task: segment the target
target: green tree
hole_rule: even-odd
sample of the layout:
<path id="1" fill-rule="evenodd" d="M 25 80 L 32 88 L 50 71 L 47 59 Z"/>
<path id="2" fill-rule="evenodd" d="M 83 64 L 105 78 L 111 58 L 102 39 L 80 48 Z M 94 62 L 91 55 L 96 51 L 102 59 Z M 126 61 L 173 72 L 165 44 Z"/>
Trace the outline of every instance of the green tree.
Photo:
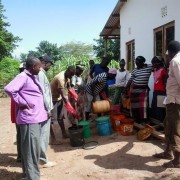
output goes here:
<path id="1" fill-rule="evenodd" d="M 116 39 L 117 40 L 113 40 L 109 39 L 107 41 L 107 55 L 111 60 L 115 60 L 118 61 L 120 56 L 120 41 Z M 96 45 L 93 45 L 93 48 L 95 52 L 96 56 L 97 57 L 101 58 L 102 57 L 105 55 L 105 43 L 106 43 L 104 39 L 102 38 L 98 38 L 100 39 L 94 39 L 94 40 L 96 43 Z"/>
<path id="2" fill-rule="evenodd" d="M 29 51 L 27 55 L 27 57 L 39 57 L 40 55 L 40 53 L 36 51 Z"/>
<path id="3" fill-rule="evenodd" d="M 6 18 L 3 13 L 5 12 L 4 7 L 1 2 L 1 0 L 0 1 L 0 61 L 5 57 L 11 56 L 12 51 L 17 47 L 16 43 L 21 40 L 18 36 L 15 36 L 11 33 L 7 31 L 9 30 L 5 29 L 11 25 L 7 22 L 5 22 Z"/>
<path id="4" fill-rule="evenodd" d="M 1 60 L 0 63 L 0 84 L 6 85 L 9 82 L 19 73 L 19 66 L 20 62 L 17 60 L 10 58 L 5 58 Z"/>
<path id="5" fill-rule="evenodd" d="M 93 46 L 92 44 L 88 44 L 81 42 L 80 41 L 76 42 L 71 41 L 71 42 L 65 44 L 61 46 L 60 47 L 61 52 L 64 54 L 69 54 L 73 56 L 74 57 L 80 57 L 84 56 L 89 57 L 93 55 L 94 53 Z"/>
<path id="6" fill-rule="evenodd" d="M 62 54 L 60 50 L 57 45 L 58 44 L 53 44 L 47 41 L 42 41 L 38 44 L 40 45 L 36 48 L 38 53 L 40 54 L 38 55 L 42 55 L 46 53 L 47 54 L 55 61 L 59 60 L 60 58 L 61 60 Z"/>
<path id="7" fill-rule="evenodd" d="M 21 62 L 24 62 L 26 60 L 27 56 L 27 54 L 26 53 L 22 53 L 21 52 L 20 57 Z"/>

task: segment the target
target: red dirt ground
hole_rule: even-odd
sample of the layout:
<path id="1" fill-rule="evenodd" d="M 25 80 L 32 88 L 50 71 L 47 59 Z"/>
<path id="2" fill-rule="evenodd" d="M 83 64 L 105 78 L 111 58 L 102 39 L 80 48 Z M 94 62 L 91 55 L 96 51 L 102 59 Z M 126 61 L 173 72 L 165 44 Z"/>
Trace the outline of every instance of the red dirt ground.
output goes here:
<path id="1" fill-rule="evenodd" d="M 94 123 L 91 124 L 91 138 L 86 140 L 86 142 L 92 140 L 98 140 L 99 146 L 94 149 L 89 150 L 85 150 L 80 147 L 76 148 L 70 146 L 69 139 L 63 140 L 60 135 L 58 126 L 56 129 L 57 137 L 64 143 L 60 145 L 49 146 L 48 153 L 49 160 L 57 162 L 57 166 L 46 169 L 41 169 L 41 180 L 58 180 L 63 179 L 70 180 L 74 179 L 81 180 L 117 180 L 121 179 L 126 180 L 140 180 L 161 179 L 166 180 L 171 179 L 176 180 L 180 179 L 180 173 L 179 169 L 166 169 L 160 166 L 167 160 L 159 160 L 152 157 L 154 153 L 163 151 L 164 146 L 160 140 L 152 139 L 143 142 L 138 140 L 136 136 L 136 132 L 134 130 L 134 135 L 130 136 L 121 136 L 118 132 L 114 133 L 110 136 L 102 137 L 98 136 L 96 128 Z M 21 164 L 16 162 L 16 145 L 14 145 L 16 133 L 15 125 L 10 122 L 10 98 L 1 98 L 0 101 L 0 179 L 5 180 L 15 180 L 21 178 Z"/>

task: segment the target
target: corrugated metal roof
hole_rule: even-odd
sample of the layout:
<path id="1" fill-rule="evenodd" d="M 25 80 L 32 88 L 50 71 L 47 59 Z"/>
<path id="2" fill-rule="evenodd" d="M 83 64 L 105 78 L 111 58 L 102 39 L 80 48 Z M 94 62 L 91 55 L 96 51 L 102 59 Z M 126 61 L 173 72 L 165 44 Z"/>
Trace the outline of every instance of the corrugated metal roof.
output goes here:
<path id="1" fill-rule="evenodd" d="M 108 20 L 105 25 L 101 33 L 100 32 L 100 36 L 104 38 L 105 39 L 115 39 L 120 38 L 120 9 L 122 5 L 123 5 L 126 0 L 118 0 L 118 1 Z"/>

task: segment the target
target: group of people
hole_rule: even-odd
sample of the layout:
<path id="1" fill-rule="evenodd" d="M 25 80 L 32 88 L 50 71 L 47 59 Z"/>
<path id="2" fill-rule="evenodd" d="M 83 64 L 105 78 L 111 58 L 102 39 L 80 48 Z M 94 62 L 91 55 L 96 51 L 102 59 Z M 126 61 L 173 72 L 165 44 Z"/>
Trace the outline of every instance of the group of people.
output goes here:
<path id="1" fill-rule="evenodd" d="M 180 42 L 176 41 L 171 41 L 168 45 L 166 55 L 167 55 L 166 64 L 168 64 L 167 68 L 165 68 L 162 58 L 158 56 L 153 57 L 151 64 L 145 64 L 145 57 L 141 56 L 136 57 L 135 62 L 137 67 L 132 71 L 131 76 L 124 89 L 124 93 L 125 92 L 129 91 L 131 111 L 131 114 L 135 121 L 140 123 L 142 122 L 146 122 L 149 115 L 159 120 L 164 123 L 165 134 L 166 144 L 166 148 L 164 152 L 153 155 L 157 158 L 170 159 L 171 161 L 162 165 L 165 167 L 176 168 L 180 168 Z M 148 105 L 149 89 L 148 84 L 150 75 L 153 70 L 154 86 L 152 105 L 151 110 L 152 108 L 151 114 L 148 115 Z"/>
<path id="2" fill-rule="evenodd" d="M 122 106 L 122 93 L 128 94 L 131 105 L 131 114 L 135 121 L 140 123 L 147 120 L 148 114 L 148 99 L 149 89 L 148 84 L 150 76 L 153 70 L 154 84 L 154 89 L 152 105 L 153 113 L 154 117 L 165 122 L 165 134 L 167 142 L 167 147 L 166 151 L 160 154 L 156 154 L 154 157 L 174 159 L 166 166 L 180 167 L 179 157 L 180 158 L 180 98 L 180 44 L 177 40 L 169 43 L 167 50 L 168 57 L 170 58 L 168 72 L 165 68 L 161 57 L 156 56 L 151 60 L 152 64 L 145 64 L 146 59 L 142 56 L 137 56 L 135 60 L 136 67 L 131 73 L 125 69 L 125 59 L 119 61 L 119 69 L 112 68 L 108 68 L 110 61 L 107 57 L 103 57 L 101 63 L 95 64 L 93 60 L 88 61 L 90 66 L 87 77 L 84 81 L 82 75 L 85 65 L 80 62 L 74 66 L 70 66 L 65 70 L 56 75 L 50 84 L 45 74 L 53 64 L 52 60 L 48 55 L 44 55 L 38 58 L 32 57 L 27 58 L 24 70 L 11 81 L 5 88 L 5 92 L 10 96 L 15 107 L 15 116 L 13 116 L 17 125 L 18 159 L 22 164 L 24 179 L 40 180 L 39 162 L 43 167 L 52 167 L 57 163 L 48 161 L 46 154 L 50 136 L 51 141 L 57 141 L 53 129 L 52 113 L 56 106 L 56 118 L 61 129 L 63 138 L 68 138 L 64 122 L 65 116 L 64 106 L 67 110 L 67 116 L 74 127 L 79 119 L 84 120 L 90 120 L 91 106 L 93 102 L 99 100 L 108 100 L 113 104 Z M 108 84 L 112 85 L 113 80 L 116 88 L 114 98 L 110 99 L 108 95 Z M 167 108 L 161 107 L 164 105 L 158 105 L 162 100 L 162 96 L 166 96 L 164 103 Z"/>
<path id="3" fill-rule="evenodd" d="M 70 66 L 65 70 L 56 75 L 51 82 L 49 82 L 46 73 L 53 64 L 52 59 L 47 54 L 37 58 L 32 56 L 26 59 L 25 66 L 20 67 L 20 73 L 5 87 L 5 91 L 11 98 L 12 117 L 11 117 L 16 124 L 17 130 L 17 148 L 18 154 L 17 161 L 22 163 L 23 175 L 23 179 L 31 179 L 35 180 L 40 178 L 40 174 L 39 167 L 51 167 L 56 165 L 56 163 L 49 161 L 46 154 L 50 138 L 51 144 L 57 140 L 53 130 L 53 126 L 54 112 L 56 112 L 56 118 L 61 130 L 63 138 L 68 138 L 64 122 L 65 116 L 64 106 L 67 110 L 67 116 L 73 126 L 77 126 L 77 121 L 84 118 L 88 120 L 91 109 L 91 102 L 96 99 L 98 99 L 98 93 L 102 91 L 106 85 L 107 79 L 110 79 L 115 76 L 107 67 L 107 63 L 111 62 L 105 58 L 103 58 L 100 67 L 102 67 L 101 75 L 95 77 L 94 73 L 98 73 L 98 67 L 89 77 L 89 83 L 87 77 L 86 84 L 82 77 L 82 74 L 85 67 L 81 62 L 77 63 L 76 66 Z M 91 59 L 90 66 L 95 67 L 94 63 Z M 103 72 L 103 67 L 107 68 L 107 73 Z"/>

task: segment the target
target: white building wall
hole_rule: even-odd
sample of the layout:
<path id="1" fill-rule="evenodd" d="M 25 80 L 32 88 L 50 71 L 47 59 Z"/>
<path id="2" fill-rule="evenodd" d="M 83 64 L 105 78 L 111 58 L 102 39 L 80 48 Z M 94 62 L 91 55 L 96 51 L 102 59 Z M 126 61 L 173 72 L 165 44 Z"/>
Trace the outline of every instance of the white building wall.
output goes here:
<path id="1" fill-rule="evenodd" d="M 135 57 L 141 55 L 145 57 L 147 63 L 150 63 L 153 56 L 153 42 L 154 44 L 153 29 L 154 29 L 175 20 L 175 40 L 180 41 L 180 0 L 128 0 L 123 6 L 120 11 L 120 24 L 121 28 L 120 30 L 121 40 L 120 38 L 121 44 L 121 58 L 126 59 L 126 43 L 134 39 L 135 41 Z M 163 17 L 161 15 L 161 8 L 165 7 L 167 5 L 167 16 Z M 153 79 L 151 76 L 149 85 L 151 89 L 150 96 L 150 103 L 152 98 L 152 93 Z"/>

